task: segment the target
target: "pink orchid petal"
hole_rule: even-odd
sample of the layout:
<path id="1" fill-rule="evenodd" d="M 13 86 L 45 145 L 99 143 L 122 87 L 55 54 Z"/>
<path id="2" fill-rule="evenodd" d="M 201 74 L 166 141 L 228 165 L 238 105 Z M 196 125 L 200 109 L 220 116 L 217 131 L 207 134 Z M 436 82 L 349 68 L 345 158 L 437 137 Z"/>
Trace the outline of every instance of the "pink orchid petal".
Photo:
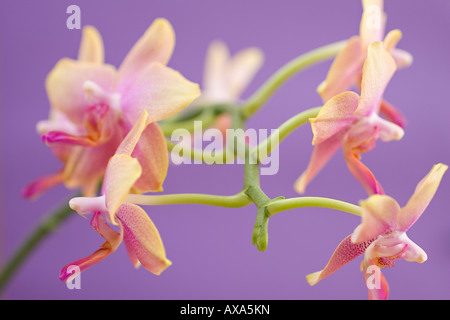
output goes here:
<path id="1" fill-rule="evenodd" d="M 383 116 L 388 120 L 394 123 L 404 129 L 406 126 L 407 121 L 404 115 L 390 103 L 383 99 L 381 102 L 380 107 L 379 113 Z"/>
<path id="2" fill-rule="evenodd" d="M 385 31 L 386 19 L 386 15 L 384 12 L 383 4 L 383 0 L 362 0 L 363 8 L 363 12 L 360 24 L 360 30 L 361 50 L 364 54 L 366 52 L 368 47 L 374 42 L 378 41 L 382 41 Z"/>
<path id="3" fill-rule="evenodd" d="M 167 149 L 167 143 L 164 134 L 157 123 L 150 123 L 142 133 L 138 143 L 135 147 L 131 156 L 139 161 L 142 168 L 142 174 L 133 186 L 133 190 L 139 193 L 144 193 L 152 191 L 162 191 L 162 185 L 166 176 L 169 164 L 169 157 Z"/>
<path id="4" fill-rule="evenodd" d="M 431 170 L 418 184 L 413 195 L 408 202 L 405 207 L 403 207 L 398 217 L 397 223 L 399 227 L 399 230 L 406 231 L 418 220 L 434 196 L 444 174 L 447 170 L 448 166 L 441 164 L 436 164 Z"/>
<path id="5" fill-rule="evenodd" d="M 22 196 L 28 199 L 32 200 L 36 199 L 44 192 L 48 189 L 54 186 L 63 182 L 63 178 L 62 171 L 54 174 L 48 175 L 37 179 L 26 186 L 22 191 Z"/>
<path id="6" fill-rule="evenodd" d="M 359 37 L 355 36 L 350 38 L 347 44 L 337 56 L 333 62 L 328 73 L 325 81 L 319 86 L 317 90 L 324 102 L 341 93 L 350 89 L 360 76 L 362 68 L 361 53 Z"/>
<path id="7" fill-rule="evenodd" d="M 311 274 L 307 275 L 307 280 L 310 285 L 315 285 L 319 281 L 330 275 L 336 271 L 349 262 L 353 260 L 365 252 L 366 248 L 370 245 L 371 241 L 364 242 L 356 244 L 351 242 L 351 234 L 340 243 L 334 252 L 328 263 L 324 269 L 318 272 Z"/>
<path id="8" fill-rule="evenodd" d="M 64 182 L 67 188 L 76 188 L 85 186 L 89 186 L 103 178 L 108 162 L 113 155 L 124 135 L 123 130 L 120 126 L 116 126 L 112 136 L 103 144 L 93 147 L 74 146 L 71 150 L 63 171 Z"/>
<path id="9" fill-rule="evenodd" d="M 205 100 L 205 103 L 218 102 L 229 102 L 230 99 L 228 89 L 227 79 L 225 75 L 227 74 L 228 61 L 230 60 L 230 53 L 225 43 L 221 41 L 216 40 L 209 45 L 206 56 L 203 80 L 203 96 L 199 99 Z"/>
<path id="10" fill-rule="evenodd" d="M 390 50 L 390 52 L 396 63 L 398 69 L 409 67 L 413 62 L 413 56 L 408 52 L 404 50 L 396 48 L 394 48 Z"/>
<path id="11" fill-rule="evenodd" d="M 164 19 L 156 19 L 132 48 L 124 59 L 119 69 L 119 82 L 139 76 L 142 71 L 146 69 L 148 65 L 154 62 L 158 62 L 164 65 L 168 62 L 171 57 L 175 44 L 175 33 L 170 23 Z"/>
<path id="12" fill-rule="evenodd" d="M 84 120 L 84 115 L 89 106 L 85 98 L 85 93 L 83 90 L 84 83 L 89 80 L 94 82 L 106 91 L 110 91 L 115 81 L 116 73 L 114 67 L 108 65 L 91 63 L 72 60 L 67 58 L 59 61 L 49 74 L 46 80 L 46 86 L 48 97 L 53 108 L 57 109 L 61 112 L 71 121 L 76 124 L 82 124 Z"/>
<path id="13" fill-rule="evenodd" d="M 82 31 L 82 38 L 78 55 L 78 60 L 81 61 L 89 62 L 93 63 L 100 64 L 104 63 L 104 50 L 103 41 L 101 36 L 97 29 L 92 26 L 85 26 Z"/>
<path id="14" fill-rule="evenodd" d="M 349 92 L 344 92 L 328 100 L 322 108 L 316 118 L 310 119 L 313 133 L 314 135 L 312 144 L 317 145 L 327 140 L 339 132 L 349 127 L 357 121 L 357 118 L 353 115 L 358 106 L 359 97 L 356 93 L 348 91 Z"/>
<path id="15" fill-rule="evenodd" d="M 388 83 L 392 77 L 396 69 L 396 63 L 390 54 L 384 48 L 382 42 L 375 42 L 369 46 L 367 59 L 364 64 L 361 85 L 361 94 L 358 108 L 355 113 L 356 116 L 368 116 L 378 111 L 382 98 L 383 94 Z"/>
<path id="16" fill-rule="evenodd" d="M 378 281 L 379 281 L 379 287 L 374 286 L 373 288 L 368 288 L 368 294 L 370 300 L 387 300 L 389 293 L 389 287 L 387 282 L 384 276 L 380 270 L 375 268 L 374 271 L 368 268 L 372 266 L 376 266 L 375 262 L 371 260 L 364 260 L 362 268 L 364 279 L 366 286 L 369 284 L 367 283 L 372 281 L 371 276 L 380 277 Z M 375 269 L 378 274 L 373 274 Z"/>
<path id="17" fill-rule="evenodd" d="M 394 199 L 388 196 L 376 194 L 371 196 L 366 200 L 359 203 L 362 208 L 362 222 L 353 232 L 351 240 L 355 243 L 364 242 L 376 238 L 380 235 L 396 229 L 396 222 L 397 216 L 400 211 L 400 206 Z"/>
<path id="18" fill-rule="evenodd" d="M 373 126 L 365 126 L 366 122 L 361 122 L 361 125 L 354 126 L 347 134 L 343 142 L 343 150 L 346 163 L 350 171 L 353 175 L 362 185 L 369 195 L 376 194 L 384 194 L 383 189 L 372 173 L 360 160 L 360 153 L 366 152 L 374 148 L 376 139 L 378 138 L 378 129 Z"/>
<path id="19" fill-rule="evenodd" d="M 137 121 L 134 123 L 133 127 L 129 130 L 127 135 L 122 141 L 116 151 L 116 154 L 123 154 L 131 156 L 143 132 L 148 124 L 148 112 L 144 110 Z"/>
<path id="20" fill-rule="evenodd" d="M 110 160 L 106 169 L 103 185 L 106 204 L 108 210 L 111 223 L 117 225 L 115 217 L 116 212 L 125 200 L 131 189 L 142 173 L 142 168 L 137 159 L 136 159 L 124 154 L 115 154 Z"/>
<path id="21" fill-rule="evenodd" d="M 119 209 L 117 213 L 117 218 L 123 227 L 124 233 L 124 241 L 130 258 L 136 267 L 139 266 L 138 262 L 146 269 L 155 274 L 158 275 L 172 264 L 166 257 L 164 247 L 158 231 L 144 210 L 138 206 L 128 203 L 124 203 Z"/>
<path id="22" fill-rule="evenodd" d="M 156 62 L 149 65 L 143 70 L 139 74 L 136 78 L 121 82 L 115 90 L 122 94 L 121 103 L 122 109 L 129 116 L 129 121 L 133 122 L 141 115 L 143 110 L 147 111 L 149 115 L 149 122 L 153 122 L 161 120 L 171 116 L 182 110 L 201 94 L 198 84 L 193 83 L 184 78 L 180 73 L 159 63 Z"/>
<path id="23" fill-rule="evenodd" d="M 250 83 L 263 64 L 264 58 L 263 52 L 257 48 L 248 48 L 243 50 L 242 50 L 235 54 L 230 62 L 229 67 L 228 79 L 229 93 L 231 101 L 237 101 L 247 87 Z"/>
<path id="24" fill-rule="evenodd" d="M 325 165 L 341 146 L 343 138 L 346 132 L 346 129 L 341 132 L 336 134 L 329 139 L 315 146 L 309 163 L 307 168 L 303 174 L 299 177 L 295 183 L 294 188 L 298 193 L 303 194 L 306 188 L 309 183 L 318 173 Z"/>
<path id="25" fill-rule="evenodd" d="M 65 281 L 73 274 L 69 271 L 73 266 L 77 266 L 81 272 L 82 272 L 104 259 L 116 250 L 122 241 L 122 234 L 117 232 L 110 228 L 106 222 L 103 218 L 100 213 L 96 212 L 93 216 L 91 221 L 91 225 L 106 241 L 100 248 L 92 254 L 87 257 L 77 260 L 68 264 L 64 267 L 62 269 L 59 276 L 60 280 Z"/>

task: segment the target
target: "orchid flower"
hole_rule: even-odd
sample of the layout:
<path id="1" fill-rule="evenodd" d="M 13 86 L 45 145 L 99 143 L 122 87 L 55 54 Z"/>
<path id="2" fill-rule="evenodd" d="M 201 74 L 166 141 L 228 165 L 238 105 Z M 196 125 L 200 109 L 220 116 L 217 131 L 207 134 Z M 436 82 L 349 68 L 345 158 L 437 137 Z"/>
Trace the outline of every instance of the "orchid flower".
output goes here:
<path id="1" fill-rule="evenodd" d="M 374 194 L 382 194 L 384 190 L 367 167 L 360 162 L 360 154 L 368 151 L 374 148 L 376 140 L 388 141 L 401 139 L 404 134 L 403 128 L 382 118 L 378 114 L 383 94 L 386 87 L 396 69 L 396 63 L 390 54 L 384 47 L 383 42 L 374 42 L 369 46 L 367 59 L 364 64 L 361 85 L 361 95 L 348 91 L 337 95 L 326 102 L 315 119 L 310 119 L 314 136 L 312 143 L 315 147 L 308 167 L 295 184 L 295 188 L 300 194 L 305 191 L 306 186 L 328 161 L 335 152 L 342 146 L 346 162 L 351 172 L 363 186 L 369 195 Z"/>
<path id="2" fill-rule="evenodd" d="M 202 95 L 198 99 L 194 101 L 193 105 L 234 104 L 239 103 L 241 96 L 263 64 L 264 56 L 262 51 L 256 47 L 252 47 L 241 50 L 231 56 L 229 50 L 224 42 L 216 40 L 209 45 L 206 56 L 203 79 Z M 215 127 L 223 131 L 231 127 L 231 117 L 227 114 L 220 115 L 216 122 Z"/>
<path id="3" fill-rule="evenodd" d="M 168 165 L 167 148 L 165 138 L 156 122 L 166 118 L 182 110 L 201 94 L 198 85 L 187 80 L 178 72 L 166 66 L 171 56 L 175 41 L 173 29 L 169 22 L 163 19 L 157 19 L 131 49 L 117 70 L 113 66 L 104 64 L 103 44 L 99 32 L 92 27 L 84 27 L 78 60 L 65 58 L 59 61 L 46 79 L 46 88 L 51 106 L 50 119 L 38 123 L 37 128 L 44 142 L 52 148 L 55 154 L 64 164 L 63 169 L 58 173 L 39 179 L 24 189 L 24 195 L 30 198 L 35 197 L 53 185 L 63 182 L 69 189 L 81 187 L 84 195 L 94 195 L 99 182 L 103 177 L 107 163 L 125 136 L 144 110 L 148 112 L 149 122 L 135 151 L 137 159 L 144 157 L 153 158 L 151 162 L 141 161 L 147 165 L 146 171 L 153 172 L 138 182 L 135 188 L 141 192 L 160 190 Z"/>
<path id="4" fill-rule="evenodd" d="M 406 233 L 420 217 L 432 199 L 439 185 L 442 178 L 448 167 L 442 164 L 436 164 L 431 170 L 418 184 L 413 195 L 403 208 L 391 197 L 384 195 L 372 195 L 367 200 L 360 202 L 362 209 L 362 221 L 352 234 L 344 239 L 338 246 L 325 268 L 320 271 L 307 276 L 307 280 L 310 285 L 314 285 L 319 281 L 330 275 L 346 264 L 364 253 L 364 259 L 362 263 L 362 269 L 364 273 L 364 278 L 369 290 L 369 298 L 374 299 L 387 299 L 389 290 L 386 280 L 380 271 L 378 281 L 369 284 L 372 273 L 370 267 L 374 266 L 379 268 L 395 266 L 395 260 L 402 259 L 422 263 L 427 260 L 427 256 L 423 249 L 409 239 Z"/>
<path id="5" fill-rule="evenodd" d="M 353 86 L 359 89 L 362 75 L 363 65 L 367 55 L 369 45 L 374 42 L 383 41 L 384 48 L 389 51 L 393 57 L 398 69 L 408 67 L 413 61 L 411 54 L 403 50 L 395 48 L 402 36 L 401 31 L 397 29 L 389 32 L 383 40 L 386 22 L 386 15 L 383 10 L 383 0 L 362 0 L 363 12 L 360 27 L 360 35 L 350 38 L 346 46 L 335 59 L 329 71 L 325 81 L 318 86 L 318 91 L 324 102 L 341 93 L 348 90 Z M 404 128 L 406 122 L 403 115 L 385 100 L 381 100 L 380 107 L 380 113 L 391 121 Z"/>
<path id="6" fill-rule="evenodd" d="M 91 225 L 106 241 L 97 251 L 85 258 L 77 260 L 68 264 L 61 270 L 60 279 L 65 281 L 70 277 L 73 266 L 77 266 L 81 272 L 101 261 L 116 250 L 123 240 L 129 256 L 136 269 L 141 265 L 153 273 L 158 275 L 172 263 L 166 259 L 165 251 L 158 231 L 144 210 L 137 205 L 124 202 L 127 194 L 138 186 L 139 179 L 143 176 L 150 173 L 145 170 L 148 166 L 135 156 L 136 146 L 147 126 L 151 124 L 151 118 L 145 109 L 142 115 L 119 146 L 115 154 L 108 162 L 102 189 L 103 196 L 91 198 L 82 197 L 71 199 L 69 206 L 83 216 L 89 213 L 93 213 Z M 115 231 L 108 223 L 119 226 L 119 232 Z M 153 161 L 150 157 L 145 161 Z"/>

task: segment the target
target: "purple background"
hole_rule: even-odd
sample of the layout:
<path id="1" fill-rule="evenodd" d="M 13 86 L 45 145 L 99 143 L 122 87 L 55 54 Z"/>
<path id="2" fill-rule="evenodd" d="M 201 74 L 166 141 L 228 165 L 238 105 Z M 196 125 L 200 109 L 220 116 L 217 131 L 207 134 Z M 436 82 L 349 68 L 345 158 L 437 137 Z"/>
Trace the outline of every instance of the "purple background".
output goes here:
<path id="1" fill-rule="evenodd" d="M 173 24 L 177 37 L 177 44 L 170 66 L 182 72 L 188 79 L 201 83 L 205 52 L 210 40 L 219 39 L 225 40 L 233 52 L 248 46 L 259 46 L 265 53 L 265 64 L 243 97 L 248 96 L 283 64 L 300 54 L 331 42 L 346 39 L 358 33 L 361 10 L 360 1 L 263 1 L 259 0 L 233 1 L 181 0 L 161 1 L 0 1 L 1 183 L 0 258 L 4 261 L 45 214 L 73 194 L 62 187 L 54 188 L 34 203 L 21 198 L 20 191 L 31 180 L 59 169 L 60 165 L 35 132 L 35 123 L 47 117 L 49 108 L 44 85 L 46 75 L 61 57 L 76 58 L 81 32 L 66 29 L 66 7 L 71 4 L 80 5 L 83 25 L 95 25 L 104 37 L 107 62 L 117 66 L 134 43 L 156 17 L 166 17 Z M 250 242 L 256 211 L 254 207 L 231 209 L 191 205 L 144 207 L 160 231 L 168 257 L 174 264 L 159 277 L 142 269 L 135 271 L 122 244 L 117 252 L 81 275 L 81 290 L 68 290 L 58 277 L 61 266 L 92 253 L 104 240 L 91 229 L 88 222 L 75 214 L 34 252 L 13 279 L 4 297 L 10 299 L 367 299 L 367 294 L 360 270 L 361 257 L 314 287 L 308 286 L 305 276 L 324 267 L 339 242 L 359 224 L 360 218 L 333 210 L 313 208 L 297 209 L 281 213 L 270 220 L 268 250 L 260 253 Z M 365 155 L 363 160 L 372 170 L 388 193 L 404 206 L 419 181 L 438 162 L 450 164 L 449 138 L 450 102 L 450 3 L 446 0 L 420 1 L 387 1 L 385 8 L 388 15 L 387 31 L 399 27 L 405 35 L 398 46 L 412 53 L 415 60 L 411 67 L 396 73 L 384 96 L 404 112 L 409 121 L 403 141 L 386 143 L 380 142 L 375 150 Z M 421 265 L 398 260 L 397 267 L 383 270 L 391 288 L 390 299 L 450 299 L 450 215 L 448 203 L 450 180 L 448 172 L 429 208 L 407 235 L 428 253 L 428 261 Z M 330 62 L 326 62 L 296 76 L 283 86 L 248 124 L 255 128 L 275 128 L 292 115 L 321 103 L 315 87 L 325 78 Z M 197 192 L 228 195 L 240 191 L 242 181 L 242 166 L 183 165 L 170 167 L 164 193 Z M 306 167 L 312 150 L 310 128 L 306 125 L 287 138 L 280 148 L 280 169 L 277 175 L 262 177 L 262 186 L 269 196 L 296 196 L 291 185 Z M 338 153 L 309 187 L 306 195 L 332 197 L 354 203 L 366 197 L 365 192 L 347 170 L 342 155 Z"/>

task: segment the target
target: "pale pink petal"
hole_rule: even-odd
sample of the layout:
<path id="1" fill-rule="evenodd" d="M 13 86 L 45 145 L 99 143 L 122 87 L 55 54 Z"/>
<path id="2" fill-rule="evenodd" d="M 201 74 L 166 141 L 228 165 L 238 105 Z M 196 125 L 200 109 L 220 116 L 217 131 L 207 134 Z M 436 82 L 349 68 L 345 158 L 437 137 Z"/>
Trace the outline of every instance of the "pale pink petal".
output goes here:
<path id="1" fill-rule="evenodd" d="M 228 79 L 227 79 L 231 101 L 237 101 L 241 96 L 244 91 L 250 83 L 263 64 L 264 58 L 263 52 L 257 48 L 249 48 L 242 50 L 235 54 L 230 62 L 228 74 Z"/>
<path id="2" fill-rule="evenodd" d="M 100 64 L 104 63 L 104 48 L 102 38 L 100 34 L 96 28 L 92 26 L 85 26 L 82 31 L 82 38 L 78 55 L 78 60 L 81 61 L 89 62 L 93 63 Z"/>
<path id="3" fill-rule="evenodd" d="M 388 120 L 394 123 L 404 129 L 406 126 L 406 119 L 404 115 L 390 103 L 383 99 L 381 102 L 380 107 L 379 113 L 383 116 Z"/>
<path id="4" fill-rule="evenodd" d="M 126 79 L 119 84 L 117 88 L 117 92 L 121 93 L 121 105 L 124 112 L 129 118 L 129 121 L 134 122 L 142 114 L 143 110 L 147 110 L 149 117 L 148 121 L 153 122 L 167 118 L 182 110 L 201 94 L 198 85 L 187 80 L 178 72 L 156 62 L 151 64 L 141 71 L 135 79 Z"/>
<path id="5" fill-rule="evenodd" d="M 115 217 L 116 212 L 125 200 L 135 182 L 138 180 L 142 173 L 142 168 L 137 159 L 136 159 L 124 154 L 115 154 L 110 160 L 106 169 L 103 185 L 103 189 L 111 223 L 117 224 Z"/>
<path id="6" fill-rule="evenodd" d="M 369 46 L 368 55 L 363 68 L 363 74 L 361 84 L 361 94 L 358 108 L 354 114 L 358 116 L 367 116 L 378 111 L 382 98 L 383 94 L 388 83 L 396 70 L 396 63 L 390 54 L 384 48 L 382 42 L 375 42 Z"/>
<path id="7" fill-rule="evenodd" d="M 126 136 L 122 141 L 116 151 L 116 154 L 123 154 L 131 156 L 143 132 L 148 124 L 148 112 L 144 110 L 137 121 L 134 124 L 132 128 L 128 130 L 128 134 Z"/>
<path id="8" fill-rule="evenodd" d="M 377 237 L 382 234 L 395 230 L 397 226 L 396 223 L 397 216 L 400 211 L 400 206 L 394 199 L 388 196 L 376 194 L 371 196 L 366 200 L 359 203 L 362 208 L 362 222 L 355 230 L 352 235 L 352 242 L 357 243 L 366 241 Z"/>
<path id="9" fill-rule="evenodd" d="M 158 62 L 164 65 L 168 62 L 171 57 L 175 44 L 175 33 L 170 23 L 165 19 L 160 19 L 155 20 L 129 52 L 123 61 L 119 69 L 119 81 L 121 81 L 139 76 L 142 71 L 146 69 L 148 65 L 154 62 Z"/>
<path id="10" fill-rule="evenodd" d="M 111 91 L 115 80 L 115 71 L 114 67 L 107 65 L 99 65 L 91 63 L 77 61 L 69 59 L 61 59 L 49 74 L 46 80 L 46 87 L 51 106 L 61 112 L 72 122 L 76 124 L 82 124 L 84 120 L 85 111 L 90 107 L 86 100 L 83 88 L 84 83 L 89 80 L 94 82 L 106 91 Z"/>
<path id="11" fill-rule="evenodd" d="M 341 93 L 350 89 L 359 78 L 362 71 L 362 65 L 360 43 L 358 36 L 351 37 L 342 51 L 338 54 L 330 68 L 325 81 L 317 89 L 324 102 Z"/>
<path id="12" fill-rule="evenodd" d="M 117 232 L 112 229 L 108 225 L 101 215 L 101 214 L 97 212 L 93 216 L 91 221 L 91 225 L 106 241 L 101 247 L 101 248 L 92 254 L 85 258 L 80 259 L 70 263 L 63 267 L 61 271 L 59 276 L 60 280 L 65 281 L 72 275 L 69 270 L 74 266 L 78 267 L 81 272 L 101 261 L 116 250 L 122 241 L 122 234 Z"/>
<path id="13" fill-rule="evenodd" d="M 318 173 L 325 165 L 341 146 L 343 137 L 346 131 L 344 129 L 343 131 L 335 135 L 329 139 L 315 146 L 309 163 L 307 168 L 295 183 L 294 188 L 298 193 L 303 194 L 306 188 L 309 183 Z"/>
<path id="14" fill-rule="evenodd" d="M 209 45 L 206 56 L 203 80 L 203 96 L 200 98 L 208 103 L 215 102 L 229 102 L 229 96 L 228 85 L 226 77 L 230 55 L 227 47 L 224 42 L 216 40 Z"/>
<path id="15" fill-rule="evenodd" d="M 374 42 L 378 41 L 382 41 L 385 33 L 386 17 L 383 7 L 383 0 L 362 0 L 363 8 L 363 12 L 360 24 L 360 30 L 361 50 L 364 54 L 369 46 Z"/>
<path id="16" fill-rule="evenodd" d="M 353 92 L 347 91 L 335 96 L 326 102 L 326 103 L 321 109 L 316 118 L 310 119 L 313 133 L 314 135 L 312 144 L 317 145 L 327 140 L 339 132 L 355 123 L 358 119 L 353 115 L 358 106 L 359 96 Z"/>
<path id="17" fill-rule="evenodd" d="M 394 140 L 399 140 L 403 138 L 404 134 L 404 130 L 399 126 L 378 116 L 377 114 L 373 114 L 371 117 L 371 123 L 376 127 L 377 127 L 379 135 L 379 139 L 386 142 Z"/>
<path id="18" fill-rule="evenodd" d="M 119 209 L 117 213 L 117 218 L 122 226 L 124 234 L 124 241 L 130 258 L 136 267 L 139 266 L 138 262 L 146 269 L 155 274 L 158 275 L 172 264 L 166 257 L 164 247 L 158 231 L 144 210 L 135 204 L 124 203 Z"/>
<path id="19" fill-rule="evenodd" d="M 365 252 L 366 248 L 370 245 L 371 241 L 364 242 L 356 244 L 352 243 L 351 238 L 351 234 L 340 243 L 334 252 L 328 263 L 324 269 L 318 272 L 311 274 L 307 275 L 307 280 L 310 285 L 315 285 L 319 281 L 330 275 L 336 271 L 349 262 L 353 260 L 358 257 Z"/>
<path id="20" fill-rule="evenodd" d="M 416 188 L 414 193 L 405 207 L 403 207 L 398 217 L 398 222 L 399 230 L 406 231 L 418 220 L 434 196 L 444 174 L 448 168 L 448 166 L 443 164 L 436 164 L 431 170 L 419 183 Z"/>
<path id="21" fill-rule="evenodd" d="M 143 132 L 131 156 L 139 161 L 142 168 L 142 176 L 137 180 L 133 186 L 133 190 L 139 193 L 144 193 L 152 191 L 162 191 L 162 185 L 166 176 L 169 164 L 169 157 L 167 149 L 167 143 L 164 135 L 157 123 L 150 123 Z"/>
<path id="22" fill-rule="evenodd" d="M 396 63 L 398 69 L 409 67 L 413 62 L 413 56 L 408 52 L 404 50 L 396 48 L 392 48 L 390 52 Z"/>

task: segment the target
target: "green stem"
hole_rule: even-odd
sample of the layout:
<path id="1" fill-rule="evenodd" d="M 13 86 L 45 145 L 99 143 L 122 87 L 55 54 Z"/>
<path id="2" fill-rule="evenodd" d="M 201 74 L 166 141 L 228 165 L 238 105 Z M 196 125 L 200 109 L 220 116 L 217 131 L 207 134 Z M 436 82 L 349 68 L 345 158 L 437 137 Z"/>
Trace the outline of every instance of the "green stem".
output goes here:
<path id="1" fill-rule="evenodd" d="M 327 45 L 311 51 L 300 56 L 290 61 L 269 78 L 245 103 L 242 109 L 242 113 L 245 118 L 252 116 L 271 96 L 285 81 L 301 70 L 318 63 L 336 56 L 343 48 L 347 42 L 346 40 Z"/>
<path id="2" fill-rule="evenodd" d="M 24 262 L 28 256 L 38 245 L 47 236 L 73 213 L 73 210 L 66 203 L 44 219 L 40 223 L 23 243 L 8 262 L 3 267 L 0 273 L 0 292 L 2 292 L 11 278 Z"/>
<path id="3" fill-rule="evenodd" d="M 215 206 L 234 208 L 249 206 L 252 202 L 248 196 L 243 192 L 239 193 L 231 196 L 225 196 L 202 194 L 181 194 L 159 195 L 148 195 L 128 194 L 126 201 L 128 202 L 140 205 L 156 205 L 179 204 L 195 204 Z"/>
<path id="4" fill-rule="evenodd" d="M 263 161 L 271 152 L 274 149 L 292 132 L 299 127 L 308 122 L 310 118 L 316 117 L 322 107 L 315 107 L 302 112 L 292 117 L 282 124 L 273 134 L 256 146 L 250 151 L 250 157 L 255 161 L 259 163 Z"/>
<path id="5" fill-rule="evenodd" d="M 295 198 L 285 199 L 273 202 L 266 206 L 266 209 L 270 217 L 280 212 L 292 209 L 304 207 L 321 207 L 333 209 L 353 214 L 354 215 L 361 216 L 361 207 L 359 206 L 342 201 L 328 198 L 318 197 L 297 197 Z"/>

